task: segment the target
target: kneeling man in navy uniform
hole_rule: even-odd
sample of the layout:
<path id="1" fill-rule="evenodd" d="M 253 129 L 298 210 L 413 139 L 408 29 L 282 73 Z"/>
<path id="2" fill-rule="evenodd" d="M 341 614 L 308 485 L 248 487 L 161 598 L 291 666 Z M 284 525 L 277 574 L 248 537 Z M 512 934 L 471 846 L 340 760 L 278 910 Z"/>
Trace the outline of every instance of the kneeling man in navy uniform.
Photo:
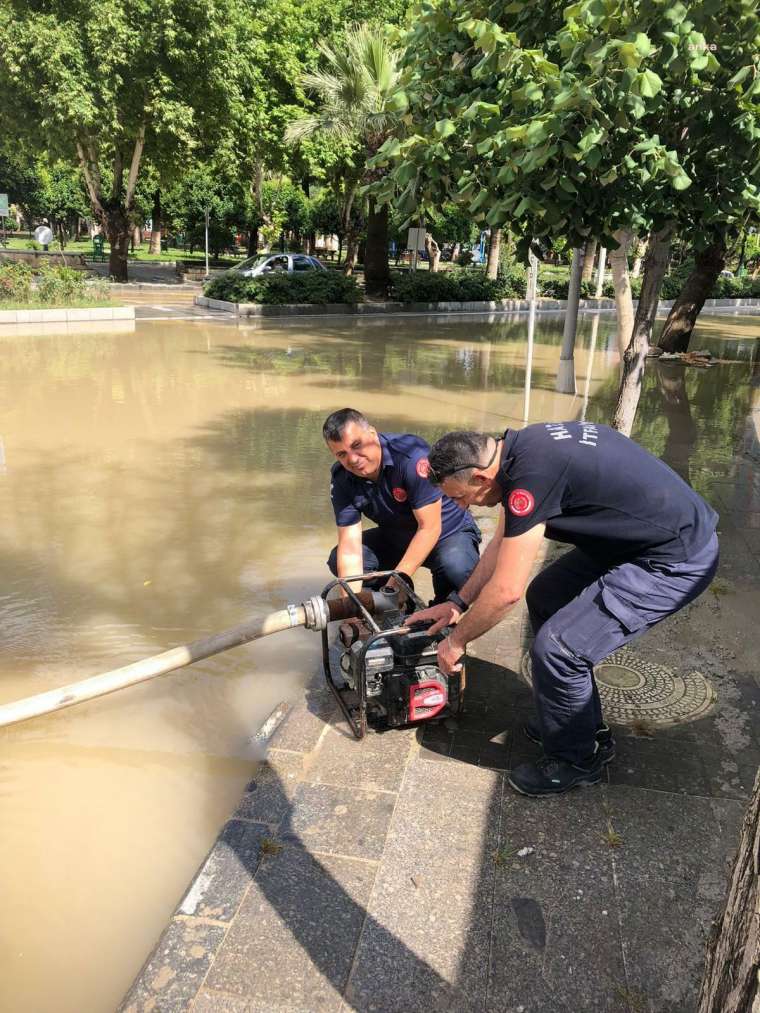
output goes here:
<path id="1" fill-rule="evenodd" d="M 455 504 L 427 479 L 429 445 L 418 436 L 407 434 L 378 433 L 361 412 L 347 408 L 332 413 L 323 424 L 323 437 L 337 460 L 332 467 L 331 497 L 338 530 L 338 543 L 331 552 L 328 565 L 333 574 L 343 577 L 370 571 L 396 569 L 411 578 L 421 565 L 432 571 L 435 602 L 442 602 L 465 583 L 478 562 L 480 531 L 469 511 Z M 362 516 L 375 522 L 378 527 L 362 530 Z"/>
<path id="2" fill-rule="evenodd" d="M 522 764 L 510 772 L 510 785 L 526 795 L 541 796 L 600 781 L 603 765 L 614 757 L 614 742 L 603 716 L 592 667 L 623 645 L 691 602 L 709 586 L 718 566 L 717 513 L 668 466 L 622 434 L 604 425 L 569 422 L 531 425 L 521 430 L 507 430 L 500 439 L 478 432 L 452 432 L 439 439 L 429 454 L 429 478 L 459 505 L 501 506 L 498 526 L 475 571 L 453 600 L 416 615 L 436 618 L 435 630 L 456 622 L 454 631 L 438 648 L 442 670 L 453 671 L 466 645 L 497 624 L 524 593 L 535 638 L 530 651 L 536 719 L 525 726 L 526 735 L 543 745 L 544 755 L 536 763 Z M 575 546 L 528 583 L 529 576 L 544 537 Z"/>

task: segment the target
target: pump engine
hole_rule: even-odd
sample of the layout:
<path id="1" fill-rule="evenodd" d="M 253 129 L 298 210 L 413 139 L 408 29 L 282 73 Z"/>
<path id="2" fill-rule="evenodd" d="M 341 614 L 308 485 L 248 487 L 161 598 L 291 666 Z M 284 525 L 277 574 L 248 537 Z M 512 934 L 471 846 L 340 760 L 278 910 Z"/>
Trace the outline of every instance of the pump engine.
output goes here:
<path id="1" fill-rule="evenodd" d="M 427 631 L 433 623 L 425 622 L 405 626 L 404 621 L 413 613 L 426 607 L 404 575 L 392 570 L 332 581 L 321 594 L 324 600 L 335 587 L 341 588 L 347 600 L 342 611 L 334 598 L 330 600 L 330 615 L 343 611 L 350 617 L 340 622 L 336 646 L 337 661 L 331 655 L 327 628 L 322 630 L 325 677 L 356 737 L 363 738 L 368 723 L 377 730 L 409 725 L 458 713 L 462 707 L 465 678 L 463 658 L 461 670 L 448 677 L 437 665 L 437 646 L 451 632 L 448 627 L 431 636 Z M 397 587 L 356 595 L 348 581 L 375 580 L 393 576 Z"/>

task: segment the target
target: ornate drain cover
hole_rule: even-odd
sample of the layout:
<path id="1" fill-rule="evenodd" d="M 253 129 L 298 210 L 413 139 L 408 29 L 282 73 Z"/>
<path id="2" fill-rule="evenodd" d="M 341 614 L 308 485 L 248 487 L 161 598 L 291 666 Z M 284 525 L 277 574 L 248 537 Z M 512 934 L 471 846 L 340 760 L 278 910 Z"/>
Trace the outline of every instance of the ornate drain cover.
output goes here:
<path id="1" fill-rule="evenodd" d="M 661 665 L 645 660 L 629 650 L 622 648 L 609 656 L 595 668 L 595 676 L 606 718 L 618 724 L 631 724 L 638 722 L 662 726 L 678 724 L 700 718 L 713 706 L 716 696 L 711 684 L 697 671 L 679 675 Z M 522 658 L 521 673 L 526 681 L 531 682 L 530 657 L 527 651 Z"/>

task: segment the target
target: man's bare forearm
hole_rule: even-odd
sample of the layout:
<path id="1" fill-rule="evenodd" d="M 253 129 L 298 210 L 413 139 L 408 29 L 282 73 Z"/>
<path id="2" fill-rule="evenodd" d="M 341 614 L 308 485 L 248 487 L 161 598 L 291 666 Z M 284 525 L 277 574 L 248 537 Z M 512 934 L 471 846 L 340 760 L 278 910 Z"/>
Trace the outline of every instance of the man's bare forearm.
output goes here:
<path id="1" fill-rule="evenodd" d="M 501 537 L 494 536 L 489 543 L 475 568 L 463 586 L 459 589 L 459 593 L 468 604 L 472 604 L 477 599 L 483 588 L 491 578 L 495 568 Z"/>
<path id="2" fill-rule="evenodd" d="M 499 580 L 489 580 L 479 593 L 476 601 L 457 623 L 450 637 L 451 643 L 462 648 L 494 627 L 516 605 L 516 599 L 513 593 L 507 591 Z"/>
<path id="3" fill-rule="evenodd" d="M 397 569 L 411 577 L 422 564 L 432 551 L 439 539 L 441 530 L 439 526 L 434 528 L 419 527 L 409 544 L 402 558 L 397 565 Z"/>

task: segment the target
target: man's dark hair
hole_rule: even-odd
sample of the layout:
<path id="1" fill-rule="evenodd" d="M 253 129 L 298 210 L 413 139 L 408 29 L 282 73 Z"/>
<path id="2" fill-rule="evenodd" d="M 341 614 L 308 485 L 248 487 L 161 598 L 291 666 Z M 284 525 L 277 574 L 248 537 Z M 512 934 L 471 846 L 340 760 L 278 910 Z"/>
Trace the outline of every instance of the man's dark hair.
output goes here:
<path id="1" fill-rule="evenodd" d="M 353 422 L 358 424 L 363 428 L 369 428 L 370 424 L 366 417 L 360 412 L 354 409 L 349 408 L 345 408 L 336 411 L 329 415 L 323 424 L 322 431 L 323 437 L 326 441 L 337 442 L 341 440 L 346 426 Z"/>
<path id="2" fill-rule="evenodd" d="M 456 471 L 463 482 L 469 479 L 472 471 L 478 466 L 478 462 L 483 463 L 487 453 L 490 438 L 488 434 L 471 431 L 456 431 L 445 434 L 432 446 L 428 459 L 430 466 L 429 480 L 437 486 Z"/>

